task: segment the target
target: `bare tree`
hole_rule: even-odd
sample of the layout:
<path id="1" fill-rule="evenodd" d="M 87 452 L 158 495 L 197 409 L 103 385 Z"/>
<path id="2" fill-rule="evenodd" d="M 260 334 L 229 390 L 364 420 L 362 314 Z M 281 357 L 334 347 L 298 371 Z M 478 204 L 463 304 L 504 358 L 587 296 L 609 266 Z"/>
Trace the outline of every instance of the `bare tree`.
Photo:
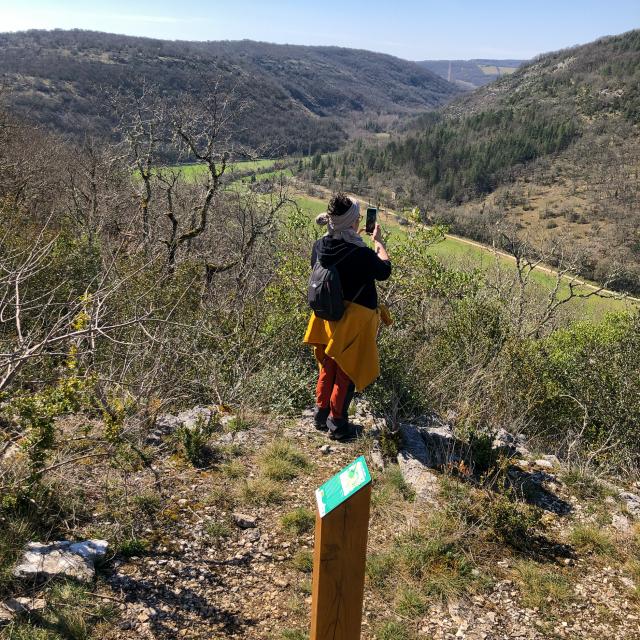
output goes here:
<path id="1" fill-rule="evenodd" d="M 61 180 L 63 201 L 60 207 L 67 212 L 73 226 L 85 232 L 92 247 L 103 231 L 113 234 L 123 229 L 122 219 L 130 204 L 128 193 L 131 176 L 129 172 L 124 170 L 123 158 L 114 146 L 105 144 L 93 138 L 86 138 L 80 145 L 67 151 L 67 160 L 64 164 Z"/>
<path id="2" fill-rule="evenodd" d="M 246 189 L 229 189 L 233 175 L 227 179 L 231 162 L 239 159 L 255 157 L 256 152 L 235 142 L 238 133 L 235 122 L 246 104 L 235 92 L 212 80 L 208 85 L 206 92 L 187 95 L 180 103 L 168 105 L 153 87 L 147 84 L 138 96 L 116 96 L 111 102 L 120 115 L 120 129 L 134 176 L 133 186 L 140 213 L 143 243 L 147 252 L 164 247 L 168 272 L 174 270 L 181 254 L 202 260 L 208 283 L 217 274 L 225 273 L 243 265 L 254 250 L 257 240 L 272 229 L 276 214 L 289 200 L 284 182 L 274 184 L 267 197 L 255 197 Z"/>
<path id="3" fill-rule="evenodd" d="M 23 209 L 29 208 L 31 219 L 46 220 L 50 214 L 52 201 L 58 198 L 60 169 L 63 165 L 62 156 L 63 146 L 60 140 L 51 134 L 40 131 L 37 126 L 25 123 L 2 109 L 0 104 L 0 201 L 14 204 Z"/>
<path id="4" fill-rule="evenodd" d="M 59 281 L 54 287 L 39 287 L 37 281 L 40 275 L 51 267 L 51 259 L 58 239 L 44 226 L 27 249 L 13 249 L 7 242 L 8 231 L 0 242 L 0 391 L 6 390 L 26 364 L 45 355 L 64 355 L 72 341 L 82 338 L 87 340 L 91 348 L 95 349 L 96 340 L 124 327 L 140 323 L 151 317 L 152 309 L 138 312 L 134 317 L 123 319 L 109 306 L 110 298 L 120 289 L 126 285 L 126 279 L 113 278 L 112 270 L 108 269 L 98 275 L 88 283 L 86 288 L 79 296 L 74 292 L 67 298 L 63 291 L 64 281 Z"/>
<path id="5" fill-rule="evenodd" d="M 539 337 L 552 326 L 561 308 L 571 302 L 596 297 L 620 298 L 624 297 L 607 290 L 608 285 L 619 275 L 617 271 L 609 273 L 605 281 L 600 286 L 587 283 L 577 275 L 581 269 L 581 255 L 566 251 L 567 239 L 560 237 L 544 248 L 536 247 L 526 240 L 518 236 L 514 229 L 503 228 L 500 232 L 500 240 L 499 245 L 506 254 L 514 259 L 516 269 L 507 270 L 506 280 L 503 274 L 499 276 L 501 295 L 505 302 L 509 302 L 514 311 L 512 318 L 513 326 L 517 334 L 526 337 Z M 534 296 L 537 275 L 543 275 L 551 282 L 541 304 Z M 500 265 L 499 251 L 496 257 L 496 265 Z"/>

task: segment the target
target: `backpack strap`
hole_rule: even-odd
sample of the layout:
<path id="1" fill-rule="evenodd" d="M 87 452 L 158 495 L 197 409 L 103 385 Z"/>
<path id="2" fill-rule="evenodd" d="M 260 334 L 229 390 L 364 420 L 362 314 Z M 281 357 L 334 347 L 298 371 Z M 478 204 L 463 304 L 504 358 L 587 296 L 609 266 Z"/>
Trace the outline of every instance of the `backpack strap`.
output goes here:
<path id="1" fill-rule="evenodd" d="M 362 285 L 356 294 L 351 302 L 355 302 L 356 300 L 360 295 L 364 289 L 366 285 L 366 283 Z"/>

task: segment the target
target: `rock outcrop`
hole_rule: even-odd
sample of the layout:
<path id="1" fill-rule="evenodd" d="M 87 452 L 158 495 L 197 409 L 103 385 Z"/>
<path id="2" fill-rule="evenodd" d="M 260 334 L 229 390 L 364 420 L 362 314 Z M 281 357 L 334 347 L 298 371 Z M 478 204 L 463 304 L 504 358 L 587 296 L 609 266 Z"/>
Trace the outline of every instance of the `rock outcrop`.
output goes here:
<path id="1" fill-rule="evenodd" d="M 9 598 L 0 603 L 0 626 L 10 623 L 18 615 L 28 615 L 32 613 L 38 613 L 44 610 L 46 606 L 46 601 L 42 598 L 16 597 L 18 598 Z"/>
<path id="2" fill-rule="evenodd" d="M 253 516 L 237 512 L 232 514 L 233 519 L 237 526 L 243 529 L 255 528 L 257 525 L 257 519 Z"/>
<path id="3" fill-rule="evenodd" d="M 628 512 L 636 519 L 640 519 L 640 496 L 631 492 L 627 491 L 622 491 L 619 495 L 619 497 L 623 502 Z"/>
<path id="4" fill-rule="evenodd" d="M 401 424 L 402 446 L 398 454 L 398 463 L 405 482 L 415 490 L 417 499 L 434 503 L 438 492 L 437 475 L 433 472 L 461 467 L 468 473 L 472 473 L 478 469 L 478 453 L 473 445 L 455 437 L 452 427 L 433 418 L 427 418 L 418 424 Z M 554 486 L 556 478 L 547 472 L 560 464 L 556 456 L 546 456 L 531 463 L 526 460 L 532 456 L 525 446 L 524 436 L 511 434 L 502 428 L 494 436 L 489 448 L 482 447 L 480 455 L 490 459 L 505 456 L 518 462 L 509 467 L 506 478 L 513 489 L 533 504 L 556 514 L 567 514 L 571 509 L 571 505 L 556 496 L 549 488 Z M 536 471 L 524 471 L 520 466 L 531 466 L 538 467 Z M 632 513 L 634 502 L 630 500 L 628 509 Z"/>
<path id="5" fill-rule="evenodd" d="M 154 427 L 147 437 L 147 443 L 156 445 L 161 443 L 163 437 L 173 433 L 180 428 L 193 429 L 198 425 L 206 425 L 218 418 L 219 412 L 216 407 L 197 406 L 175 414 L 164 414 L 160 415 L 156 418 Z"/>
<path id="6" fill-rule="evenodd" d="M 400 428 L 403 441 L 403 445 L 398 454 L 397 459 L 399 467 L 405 481 L 415 492 L 417 499 L 430 502 L 435 502 L 438 490 L 438 481 L 436 476 L 429 468 L 432 457 L 418 427 L 410 424 L 402 424 Z"/>

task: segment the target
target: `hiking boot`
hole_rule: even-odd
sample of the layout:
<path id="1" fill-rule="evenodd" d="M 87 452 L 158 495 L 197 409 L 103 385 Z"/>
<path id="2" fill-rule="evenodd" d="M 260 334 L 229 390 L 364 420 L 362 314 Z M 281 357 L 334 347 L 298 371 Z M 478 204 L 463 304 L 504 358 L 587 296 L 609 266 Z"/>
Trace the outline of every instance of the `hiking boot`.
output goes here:
<path id="1" fill-rule="evenodd" d="M 329 416 L 326 423 L 329 431 L 329 437 L 334 440 L 342 441 L 350 439 L 356 435 L 356 431 L 353 425 L 343 418 L 336 418 Z"/>
<path id="2" fill-rule="evenodd" d="M 327 420 L 329 416 L 330 408 L 321 408 L 316 406 L 314 412 L 314 416 L 313 416 L 315 428 L 319 430 L 326 431 L 328 427 L 327 426 Z"/>

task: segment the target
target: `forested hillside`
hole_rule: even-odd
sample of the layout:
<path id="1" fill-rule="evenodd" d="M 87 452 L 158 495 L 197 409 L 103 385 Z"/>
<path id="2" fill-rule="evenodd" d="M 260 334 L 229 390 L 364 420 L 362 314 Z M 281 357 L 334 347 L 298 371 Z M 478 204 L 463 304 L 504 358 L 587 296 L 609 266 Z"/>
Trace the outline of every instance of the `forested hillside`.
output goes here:
<path id="1" fill-rule="evenodd" d="M 371 189 L 397 204 L 419 205 L 428 217 L 446 220 L 460 232 L 488 242 L 494 239 L 496 220 L 507 220 L 539 244 L 565 235 L 567 246 L 580 251 L 583 274 L 601 279 L 615 270 L 617 286 L 636 290 L 640 250 L 640 218 L 637 207 L 639 192 L 638 176 L 640 108 L 640 31 L 633 31 L 586 45 L 542 56 L 514 73 L 457 100 L 438 113 L 429 113 L 417 118 L 408 131 L 387 143 L 359 144 L 323 170 L 353 190 Z"/>
<path id="2" fill-rule="evenodd" d="M 243 114 L 235 123 L 234 137 L 237 141 L 255 147 L 268 147 L 276 154 L 336 149 L 353 129 L 361 130 L 387 116 L 419 112 L 442 105 L 460 90 L 417 64 L 381 54 L 345 48 L 277 45 L 250 41 L 232 42 L 190 42 L 166 41 L 86 31 L 57 31 L 0 34 L 0 74 L 9 104 L 15 110 L 58 131 L 80 136 L 89 133 L 110 137 L 115 121 L 105 96 L 114 92 L 140 92 L 144 82 L 157 85 L 165 100 L 177 100 L 182 94 L 201 95 L 215 82 L 221 92 L 232 90 Z"/>

